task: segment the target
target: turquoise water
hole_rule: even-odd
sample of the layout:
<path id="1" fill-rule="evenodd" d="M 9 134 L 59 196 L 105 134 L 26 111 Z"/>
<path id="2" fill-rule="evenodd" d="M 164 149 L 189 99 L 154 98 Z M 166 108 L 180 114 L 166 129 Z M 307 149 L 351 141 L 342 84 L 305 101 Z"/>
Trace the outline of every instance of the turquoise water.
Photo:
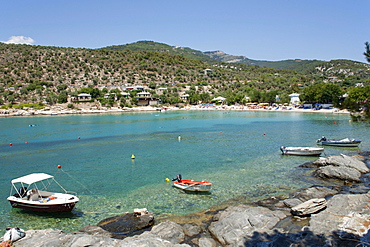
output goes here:
<path id="1" fill-rule="evenodd" d="M 77 230 L 88 224 L 96 224 L 102 219 L 126 212 L 132 212 L 136 208 L 146 208 L 160 217 L 170 215 L 184 215 L 200 211 L 232 198 L 245 195 L 248 201 L 254 201 L 273 195 L 288 194 L 303 187 L 311 186 L 315 181 L 302 175 L 304 170 L 297 166 L 317 158 L 309 157 L 281 156 L 279 146 L 316 146 L 316 139 L 324 135 L 330 138 L 340 138 L 351 137 L 363 140 L 360 148 L 345 148 L 325 147 L 325 155 L 334 155 L 370 149 L 370 132 L 368 123 L 351 122 L 349 115 L 276 112 L 176 111 L 161 112 L 91 115 L 25 117 L 0 118 L 0 154 L 2 174 L 0 180 L 0 224 L 5 227 L 20 227 L 26 230 L 31 229 L 57 228 L 68 232 Z M 11 208 L 6 198 L 10 193 L 10 180 L 34 172 L 43 172 L 53 175 L 68 190 L 77 192 L 80 200 L 72 214 L 55 215 L 44 215 Z M 172 187 L 165 179 L 175 177 L 179 172 L 184 179 L 207 180 L 214 184 L 211 194 L 188 194 Z M 130 159 L 132 154 L 136 156 L 135 160 Z M 56 169 L 58 165 L 62 166 L 61 170 Z M 28 127 L 34 123 L 37 127 Z"/>

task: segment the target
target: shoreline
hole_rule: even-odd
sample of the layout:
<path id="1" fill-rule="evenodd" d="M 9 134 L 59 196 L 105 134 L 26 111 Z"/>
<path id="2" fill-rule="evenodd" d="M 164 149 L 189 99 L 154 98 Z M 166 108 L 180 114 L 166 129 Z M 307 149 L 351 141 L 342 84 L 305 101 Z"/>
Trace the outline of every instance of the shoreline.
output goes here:
<path id="1" fill-rule="evenodd" d="M 286 197 L 267 197 L 262 200 L 249 203 L 241 202 L 237 205 L 229 205 L 224 208 L 214 208 L 184 216 L 169 217 L 165 219 L 156 219 L 145 228 L 129 231 L 123 227 L 126 220 L 122 214 L 111 226 L 109 221 L 103 224 L 89 225 L 77 231 L 66 233 L 56 229 L 28 230 L 25 238 L 17 242 L 17 246 L 28 246 L 36 240 L 45 244 L 58 242 L 60 246 L 71 246 L 70 243 L 82 240 L 88 244 L 97 243 L 109 246 L 180 246 L 188 247 L 193 246 L 257 246 L 267 242 L 275 246 L 302 246 L 325 246 L 329 243 L 334 246 L 341 245 L 351 246 L 369 243 L 368 237 L 368 213 L 367 206 L 370 196 L 366 181 L 347 183 L 341 179 L 330 186 L 314 185 L 308 188 L 304 188 Z M 350 157 L 351 169 L 361 169 L 367 166 L 370 152 L 366 151 Z M 297 207 L 302 210 L 303 214 L 296 214 Z M 369 172 L 369 168 L 360 172 L 364 175 Z M 316 203 L 323 202 L 323 204 L 312 204 L 308 206 L 306 202 Z M 347 161 L 341 164 L 347 166 Z M 316 165 L 309 168 L 315 169 Z M 143 215 L 135 217 L 146 217 Z"/>
<path id="2" fill-rule="evenodd" d="M 228 106 L 224 105 L 220 106 L 205 106 L 201 105 L 191 106 L 187 106 L 182 108 L 176 107 L 155 107 L 149 106 L 137 107 L 127 108 L 129 107 L 121 108 L 116 107 L 96 109 L 89 107 L 82 108 L 76 109 L 70 109 L 63 105 L 57 105 L 55 106 L 47 107 L 41 110 L 27 109 L 4 109 L 0 110 L 0 117 L 21 117 L 44 116 L 67 115 L 97 114 L 125 113 L 130 112 L 155 112 L 178 111 L 190 111 L 194 110 L 199 111 L 234 111 L 257 112 L 283 112 L 306 113 L 333 114 L 350 114 L 349 110 L 340 110 L 336 108 L 330 109 L 324 109 L 316 110 L 312 109 L 284 108 L 263 108 L 243 106 Z"/>

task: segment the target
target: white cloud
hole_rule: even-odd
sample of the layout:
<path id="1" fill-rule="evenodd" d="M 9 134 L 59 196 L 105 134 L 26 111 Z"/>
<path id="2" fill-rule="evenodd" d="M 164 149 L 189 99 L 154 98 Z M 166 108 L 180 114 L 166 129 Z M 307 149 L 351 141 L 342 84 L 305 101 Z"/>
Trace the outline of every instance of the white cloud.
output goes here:
<path id="1" fill-rule="evenodd" d="M 32 38 L 23 36 L 11 36 L 8 41 L 6 41 L 3 43 L 10 44 L 33 44 L 35 42 Z"/>

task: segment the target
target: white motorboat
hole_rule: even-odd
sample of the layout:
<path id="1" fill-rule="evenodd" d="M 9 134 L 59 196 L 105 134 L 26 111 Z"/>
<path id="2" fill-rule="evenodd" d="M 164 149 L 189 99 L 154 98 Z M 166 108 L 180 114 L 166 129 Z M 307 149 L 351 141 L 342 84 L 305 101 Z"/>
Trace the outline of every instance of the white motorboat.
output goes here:
<path id="1" fill-rule="evenodd" d="M 322 138 L 317 140 L 317 143 L 321 143 L 321 145 L 330 146 L 348 147 L 358 147 L 358 146 L 361 142 L 360 140 L 350 139 L 351 138 L 337 139 L 327 139 L 327 138 L 323 136 Z"/>
<path id="2" fill-rule="evenodd" d="M 41 212 L 70 212 L 79 200 L 79 199 L 76 195 L 70 194 L 55 180 L 53 176 L 43 173 L 34 173 L 11 180 L 11 190 L 10 195 L 7 199 L 10 203 L 12 207 Z M 60 188 L 63 193 L 46 191 L 53 186 Z"/>
<path id="3" fill-rule="evenodd" d="M 281 146 L 280 149 L 283 155 L 291 155 L 308 156 L 319 156 L 324 150 L 324 148 L 316 147 L 289 147 Z"/>

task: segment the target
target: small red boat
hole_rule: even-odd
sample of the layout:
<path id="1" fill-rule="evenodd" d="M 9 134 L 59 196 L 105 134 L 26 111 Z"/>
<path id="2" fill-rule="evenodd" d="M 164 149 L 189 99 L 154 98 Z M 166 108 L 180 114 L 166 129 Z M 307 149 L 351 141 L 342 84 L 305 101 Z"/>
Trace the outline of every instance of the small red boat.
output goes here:
<path id="1" fill-rule="evenodd" d="M 181 178 L 181 175 L 179 174 L 176 179 L 173 179 L 174 183 L 173 186 L 177 188 L 181 189 L 185 191 L 202 192 L 209 192 L 211 188 L 212 184 L 212 183 L 204 181 L 186 180 Z"/>

